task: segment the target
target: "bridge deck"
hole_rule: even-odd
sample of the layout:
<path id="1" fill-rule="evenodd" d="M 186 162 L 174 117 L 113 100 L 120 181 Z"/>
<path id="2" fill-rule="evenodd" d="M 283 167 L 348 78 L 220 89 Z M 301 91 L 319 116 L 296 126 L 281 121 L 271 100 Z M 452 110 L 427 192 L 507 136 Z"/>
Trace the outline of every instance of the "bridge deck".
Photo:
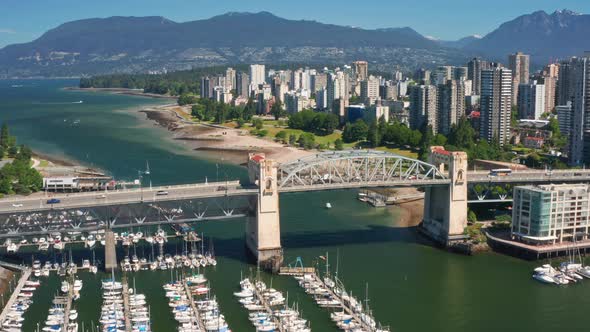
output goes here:
<path id="1" fill-rule="evenodd" d="M 239 181 L 220 182 L 166 186 L 95 192 L 89 192 L 65 194 L 53 194 L 48 196 L 41 193 L 27 197 L 0 199 L 0 213 L 22 213 L 55 209 L 70 209 L 129 204 L 145 202 L 161 202 L 215 197 L 234 196 L 255 195 L 258 191 L 254 189 L 248 189 L 241 187 Z M 52 204 L 48 203 L 48 199 L 59 199 L 60 203 Z"/>

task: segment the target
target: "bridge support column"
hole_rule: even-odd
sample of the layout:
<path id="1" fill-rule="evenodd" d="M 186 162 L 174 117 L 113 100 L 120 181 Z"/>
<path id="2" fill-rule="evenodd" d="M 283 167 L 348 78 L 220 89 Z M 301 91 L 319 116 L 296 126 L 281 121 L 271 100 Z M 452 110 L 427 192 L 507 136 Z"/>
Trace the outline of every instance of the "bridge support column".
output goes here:
<path id="1" fill-rule="evenodd" d="M 467 169 L 467 156 L 465 152 L 453 152 L 447 151 L 442 147 L 435 146 L 431 148 L 429 160 L 430 164 L 437 165 L 443 172 L 444 165 L 448 165 L 448 172 L 451 182 L 449 186 L 431 187 L 426 188 L 424 204 L 424 214 L 422 226 L 428 235 L 438 242 L 446 246 L 450 245 L 455 241 L 460 241 L 464 239 L 464 230 L 467 225 L 467 181 L 466 177 Z"/>
<path id="2" fill-rule="evenodd" d="M 112 230 L 108 229 L 105 233 L 105 271 L 109 271 L 113 269 L 117 269 L 118 265 L 117 266 L 116 247 L 116 242 L 114 234 Z"/>
<path id="3" fill-rule="evenodd" d="M 265 158 L 264 154 L 250 154 L 249 159 L 249 176 L 251 183 L 258 185 L 259 190 L 256 201 L 251 204 L 256 210 L 252 217 L 249 217 L 246 227 L 246 245 L 261 267 L 276 272 L 280 267 L 283 261 L 283 254 L 281 245 L 280 234 L 279 197 L 278 191 L 277 176 L 277 164 L 272 160 Z"/>

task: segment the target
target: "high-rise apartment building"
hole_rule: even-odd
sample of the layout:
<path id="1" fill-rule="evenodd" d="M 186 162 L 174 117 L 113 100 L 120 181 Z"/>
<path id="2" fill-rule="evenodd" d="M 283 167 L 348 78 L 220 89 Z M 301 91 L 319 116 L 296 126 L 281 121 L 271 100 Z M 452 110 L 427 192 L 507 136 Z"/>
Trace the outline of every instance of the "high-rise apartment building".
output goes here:
<path id="1" fill-rule="evenodd" d="M 362 81 L 367 79 L 368 77 L 368 62 L 366 61 L 356 61 L 352 63 L 352 71 L 354 75 L 354 79 L 358 81 Z"/>
<path id="2" fill-rule="evenodd" d="M 213 85 L 210 78 L 206 76 L 201 78 L 200 95 L 200 97 L 204 99 L 208 99 L 213 97 Z"/>
<path id="3" fill-rule="evenodd" d="M 427 125 L 431 126 L 434 133 L 438 133 L 437 96 L 437 88 L 432 85 L 421 85 L 417 86 L 413 86 L 409 89 L 410 97 L 410 127 L 413 129 L 421 129 Z"/>
<path id="4" fill-rule="evenodd" d="M 379 97 L 379 78 L 375 77 L 371 75 L 365 80 L 361 81 L 361 93 L 360 95 L 361 101 L 368 105 L 373 105 Z"/>
<path id="5" fill-rule="evenodd" d="M 261 84 L 265 83 L 266 79 L 265 74 L 265 65 L 261 64 L 253 64 L 251 65 L 250 66 L 250 74 L 249 72 L 250 83 L 249 81 L 250 86 L 256 86 L 256 87 Z"/>
<path id="6" fill-rule="evenodd" d="M 437 100 L 438 98 L 438 107 L 437 111 L 438 115 L 438 132 L 447 135 L 450 131 L 452 125 L 457 123 L 460 118 L 465 115 L 464 81 L 449 80 L 444 84 L 438 85 Z"/>
<path id="7" fill-rule="evenodd" d="M 582 165 L 590 162 L 590 57 L 572 58 L 569 64 L 569 71 L 567 79 L 570 85 L 570 92 L 573 114 L 573 125 L 571 133 L 571 148 L 570 163 L 576 165 Z"/>
<path id="8" fill-rule="evenodd" d="M 530 56 L 522 53 L 523 52 L 517 52 L 517 53 L 509 55 L 509 68 L 512 72 L 513 76 L 513 98 L 513 102 L 515 105 L 518 97 L 518 91 L 521 84 L 528 84 L 530 75 L 529 71 L 530 61 Z"/>
<path id="9" fill-rule="evenodd" d="M 563 150 L 567 152 L 567 156 L 572 156 L 571 147 L 571 140 L 573 128 L 573 120 L 574 118 L 572 104 L 570 100 L 564 105 L 559 105 L 555 107 L 556 109 L 558 122 L 559 124 L 560 134 L 567 139 L 567 143 Z"/>
<path id="10" fill-rule="evenodd" d="M 472 90 L 474 95 L 481 95 L 481 74 L 482 70 L 491 69 L 491 64 L 487 61 L 478 58 L 474 58 L 468 62 L 467 70 L 468 70 L 467 78 L 472 81 Z"/>
<path id="11" fill-rule="evenodd" d="M 237 95 L 243 97 L 248 98 L 250 97 L 249 84 L 249 76 L 247 73 L 243 72 L 238 72 L 236 75 L 236 88 L 235 88 Z"/>
<path id="12" fill-rule="evenodd" d="M 230 67 L 226 69 L 225 78 L 225 88 L 228 92 L 236 88 L 236 70 Z"/>
<path id="13" fill-rule="evenodd" d="M 546 111 L 545 102 L 546 102 L 545 89 L 545 85 L 536 83 L 538 81 L 534 81 L 527 84 L 520 84 L 517 105 L 519 119 L 532 119 L 536 120 L 540 119 L 542 114 Z"/>
<path id="14" fill-rule="evenodd" d="M 552 76 L 544 75 L 542 79 L 543 79 L 543 84 L 545 87 L 545 112 L 550 113 L 554 110 L 555 106 L 556 98 L 556 94 L 557 78 Z"/>
<path id="15" fill-rule="evenodd" d="M 492 69 L 482 70 L 481 75 L 480 119 L 480 137 L 490 142 L 497 140 L 500 145 L 507 143 L 510 137 L 511 108 L 512 104 L 512 71 L 506 68 L 497 67 Z"/>

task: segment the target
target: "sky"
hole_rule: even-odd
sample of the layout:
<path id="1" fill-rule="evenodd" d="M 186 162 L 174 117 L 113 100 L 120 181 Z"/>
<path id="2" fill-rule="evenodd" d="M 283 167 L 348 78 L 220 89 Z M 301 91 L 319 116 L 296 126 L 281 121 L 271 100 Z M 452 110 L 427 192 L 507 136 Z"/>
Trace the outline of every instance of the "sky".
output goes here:
<path id="1" fill-rule="evenodd" d="M 478 0 L 353 0 L 299 0 L 295 1 L 281 0 L 102 0 L 98 1 L 86 0 L 0 0 L 0 47 L 10 44 L 28 42 L 40 36 L 46 31 L 65 22 L 87 18 L 117 16 L 163 16 L 174 21 L 181 22 L 202 19 L 232 11 L 245 12 L 268 11 L 283 18 L 314 20 L 325 23 L 353 26 L 370 29 L 392 27 L 411 27 L 423 35 L 445 40 L 454 40 L 473 34 L 485 35 L 503 23 L 519 16 L 539 10 L 544 10 L 549 13 L 565 8 L 582 13 L 590 13 L 590 0 L 496 0 L 492 1 Z"/>

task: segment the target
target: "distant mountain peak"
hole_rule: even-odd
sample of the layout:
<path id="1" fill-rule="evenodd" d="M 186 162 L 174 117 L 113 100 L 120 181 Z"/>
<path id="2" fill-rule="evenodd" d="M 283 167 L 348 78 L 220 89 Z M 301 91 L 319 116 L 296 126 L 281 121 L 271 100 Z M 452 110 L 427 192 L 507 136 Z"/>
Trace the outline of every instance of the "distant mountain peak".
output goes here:
<path id="1" fill-rule="evenodd" d="M 551 15 L 556 15 L 573 16 L 579 16 L 584 14 L 567 9 L 563 9 L 561 10 L 557 10 Z"/>

